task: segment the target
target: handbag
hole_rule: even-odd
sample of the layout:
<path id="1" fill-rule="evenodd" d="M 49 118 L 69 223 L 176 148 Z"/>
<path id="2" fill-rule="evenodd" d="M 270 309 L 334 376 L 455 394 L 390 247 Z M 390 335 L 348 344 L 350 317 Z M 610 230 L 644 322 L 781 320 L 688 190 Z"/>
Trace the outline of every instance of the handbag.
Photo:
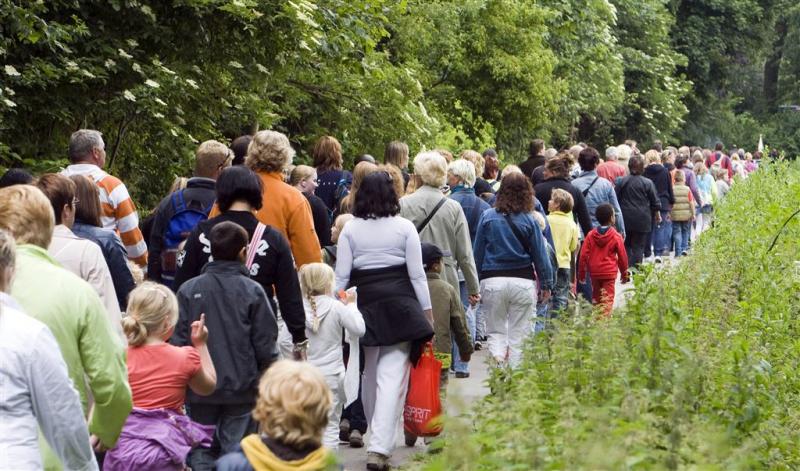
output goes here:
<path id="1" fill-rule="evenodd" d="M 424 347 L 422 355 L 416 365 L 411 370 L 409 387 L 403 412 L 404 424 L 405 431 L 416 436 L 429 437 L 438 436 L 441 432 L 443 427 L 441 419 L 442 409 L 440 395 L 440 382 L 442 367 L 442 363 L 435 358 L 432 342 L 427 342 Z"/>

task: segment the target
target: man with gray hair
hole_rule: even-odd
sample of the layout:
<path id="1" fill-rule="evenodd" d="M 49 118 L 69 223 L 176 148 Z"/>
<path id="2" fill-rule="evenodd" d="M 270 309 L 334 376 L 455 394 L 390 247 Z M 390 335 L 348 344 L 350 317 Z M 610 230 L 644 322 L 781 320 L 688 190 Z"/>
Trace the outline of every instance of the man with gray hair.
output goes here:
<path id="1" fill-rule="evenodd" d="M 598 175 L 612 183 L 612 188 L 616 183 L 616 179 L 623 177 L 627 174 L 626 168 L 618 162 L 619 150 L 617 146 L 610 146 L 605 151 L 606 160 L 598 166 L 596 170 Z"/>
<path id="2" fill-rule="evenodd" d="M 126 187 L 122 181 L 103 170 L 106 162 L 105 144 L 99 131 L 88 129 L 82 129 L 73 133 L 70 140 L 68 154 L 71 164 L 60 173 L 65 176 L 80 175 L 88 177 L 98 186 L 102 211 L 101 221 L 104 229 L 111 230 L 118 233 L 127 252 L 128 258 L 143 268 L 147 266 L 147 246 L 139 227 L 139 221 L 137 211 Z"/>

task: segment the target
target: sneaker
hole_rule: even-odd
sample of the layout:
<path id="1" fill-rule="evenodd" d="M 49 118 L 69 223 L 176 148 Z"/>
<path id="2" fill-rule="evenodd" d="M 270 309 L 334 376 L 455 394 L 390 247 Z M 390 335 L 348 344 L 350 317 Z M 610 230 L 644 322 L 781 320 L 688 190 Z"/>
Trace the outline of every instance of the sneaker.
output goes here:
<path id="1" fill-rule="evenodd" d="M 659 256 L 655 256 L 654 261 L 654 263 L 659 264 L 663 262 L 662 258 Z"/>
<path id="2" fill-rule="evenodd" d="M 351 430 L 349 437 L 349 444 L 351 448 L 362 448 L 364 445 L 362 434 L 359 430 Z"/>
<path id="3" fill-rule="evenodd" d="M 482 344 L 480 341 L 476 341 L 478 342 L 475 342 L 474 349 L 475 351 L 479 351 L 482 350 Z"/>
<path id="4" fill-rule="evenodd" d="M 385 455 L 375 452 L 367 452 L 367 460 L 366 469 L 371 470 L 383 471 L 390 469 L 389 461 L 389 457 Z"/>
<path id="5" fill-rule="evenodd" d="M 348 419 L 343 419 L 340 421 L 339 432 L 339 440 L 345 443 L 350 440 L 350 424 Z"/>
<path id="6" fill-rule="evenodd" d="M 468 372 L 456 372 L 455 375 L 455 377 L 461 379 L 468 378 L 470 377 L 470 373 Z"/>
<path id="7" fill-rule="evenodd" d="M 416 443 L 418 437 L 414 435 L 404 431 L 404 442 L 407 447 L 414 447 Z"/>

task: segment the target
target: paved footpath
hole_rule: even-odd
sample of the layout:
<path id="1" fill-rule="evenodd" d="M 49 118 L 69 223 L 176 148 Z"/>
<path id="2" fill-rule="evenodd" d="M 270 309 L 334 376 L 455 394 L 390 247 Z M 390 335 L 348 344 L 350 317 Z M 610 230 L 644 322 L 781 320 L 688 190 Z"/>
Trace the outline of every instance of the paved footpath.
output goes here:
<path id="1" fill-rule="evenodd" d="M 485 349 L 475 353 L 470 362 L 471 378 L 457 379 L 451 374 L 448 386 L 447 414 L 451 416 L 456 416 L 460 415 L 464 407 L 469 407 L 490 393 L 485 383 L 489 375 L 487 360 L 489 355 Z M 416 453 L 424 453 L 426 449 L 422 439 L 418 439 L 416 447 L 406 447 L 403 441 L 402 420 L 397 433 L 397 445 L 390 463 L 395 467 L 401 466 L 410 460 Z M 347 444 L 341 444 L 338 454 L 345 470 L 366 470 L 366 447 L 358 449 L 351 449 Z M 615 307 L 621 306 L 632 293 L 632 284 L 622 285 L 617 281 Z M 365 438 L 365 445 L 369 437 L 369 431 Z"/>

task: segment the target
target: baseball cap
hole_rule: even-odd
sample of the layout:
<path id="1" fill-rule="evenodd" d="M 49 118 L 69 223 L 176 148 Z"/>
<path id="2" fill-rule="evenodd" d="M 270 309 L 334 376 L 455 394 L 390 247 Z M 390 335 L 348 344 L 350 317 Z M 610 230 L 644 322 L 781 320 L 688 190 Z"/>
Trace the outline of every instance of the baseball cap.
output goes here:
<path id="1" fill-rule="evenodd" d="M 451 256 L 450 252 L 441 250 L 439 247 L 434 244 L 423 242 L 421 244 L 422 254 L 422 258 L 423 264 L 427 267 L 433 262 L 438 260 L 442 258 Z"/>

